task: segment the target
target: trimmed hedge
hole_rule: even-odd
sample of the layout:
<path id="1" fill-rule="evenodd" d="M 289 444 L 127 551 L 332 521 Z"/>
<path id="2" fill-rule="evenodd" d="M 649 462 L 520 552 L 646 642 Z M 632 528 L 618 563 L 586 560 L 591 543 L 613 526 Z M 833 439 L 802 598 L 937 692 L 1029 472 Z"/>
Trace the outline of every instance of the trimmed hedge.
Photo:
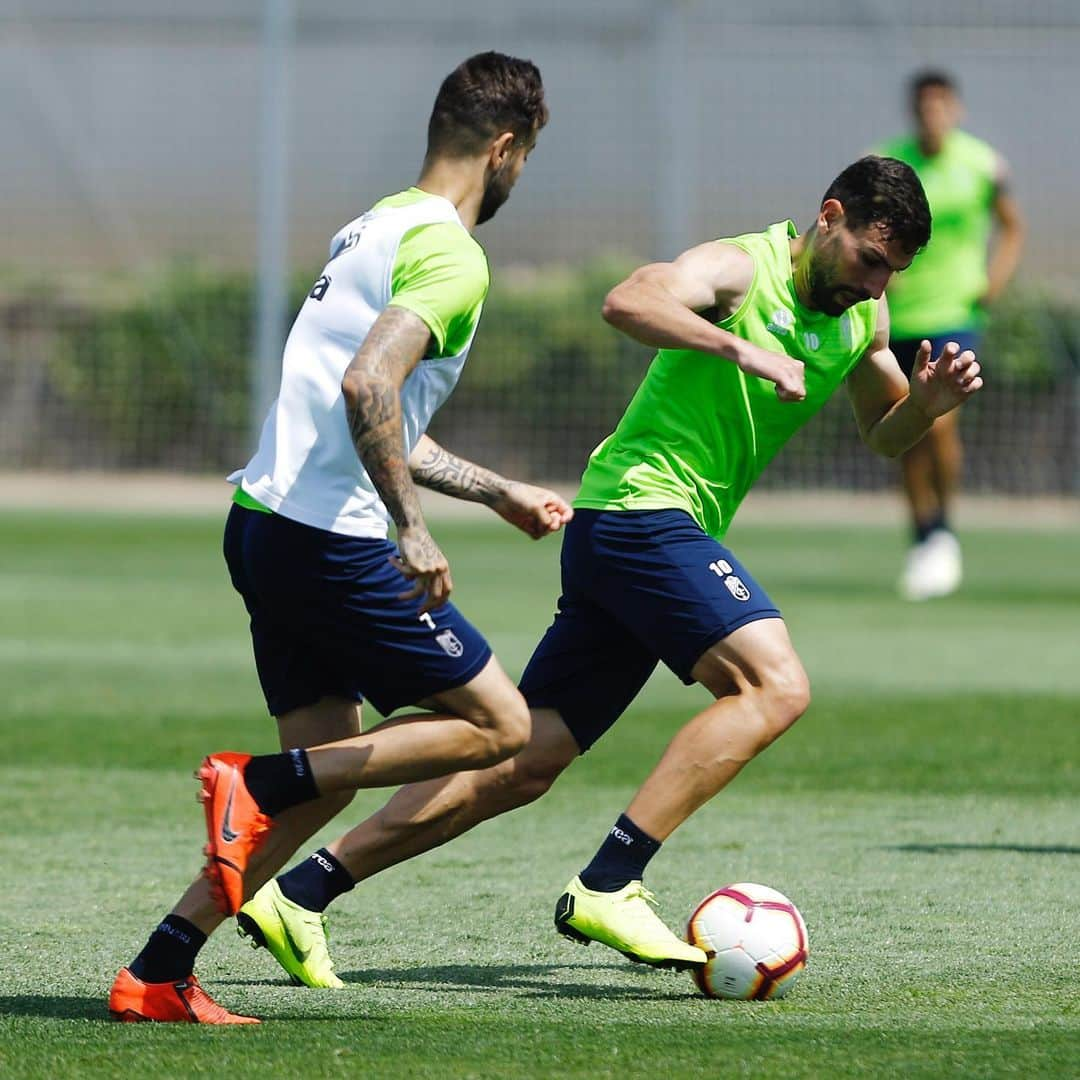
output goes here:
<path id="1" fill-rule="evenodd" d="M 48 393 L 64 414 L 85 421 L 109 463 L 123 466 L 216 469 L 243 459 L 248 445 L 249 375 L 253 318 L 253 280 L 247 275 L 179 265 L 131 288 L 122 301 L 68 307 L 49 329 L 54 339 L 48 355 Z M 576 475 L 587 451 L 618 416 L 648 366 L 649 352 L 607 327 L 598 314 L 606 291 L 632 268 L 628 263 L 608 260 L 573 269 L 497 272 L 471 359 L 461 385 L 447 409 L 456 428 L 481 420 L 512 461 L 540 441 L 551 445 L 539 455 L 545 469 Z M 996 380 L 1044 388 L 1080 367 L 1080 309 L 1033 290 L 1016 291 L 995 309 L 983 346 Z M 293 280 L 289 305 L 296 311 L 311 285 L 311 274 Z"/>

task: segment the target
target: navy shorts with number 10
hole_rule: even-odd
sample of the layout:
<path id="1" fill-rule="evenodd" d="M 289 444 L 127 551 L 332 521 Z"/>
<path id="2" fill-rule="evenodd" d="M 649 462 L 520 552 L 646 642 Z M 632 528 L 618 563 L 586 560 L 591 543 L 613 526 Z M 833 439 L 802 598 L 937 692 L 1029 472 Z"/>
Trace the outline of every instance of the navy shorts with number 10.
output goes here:
<path id="1" fill-rule="evenodd" d="M 729 549 L 704 532 L 688 513 L 680 510 L 606 511 L 578 509 L 565 530 L 562 551 L 562 591 L 555 619 L 537 648 L 522 677 L 521 689 L 531 707 L 557 709 L 583 752 L 593 745 L 627 708 L 661 660 L 687 684 L 693 683 L 692 669 L 707 649 L 744 625 L 757 620 L 781 617 L 778 609 Z"/>

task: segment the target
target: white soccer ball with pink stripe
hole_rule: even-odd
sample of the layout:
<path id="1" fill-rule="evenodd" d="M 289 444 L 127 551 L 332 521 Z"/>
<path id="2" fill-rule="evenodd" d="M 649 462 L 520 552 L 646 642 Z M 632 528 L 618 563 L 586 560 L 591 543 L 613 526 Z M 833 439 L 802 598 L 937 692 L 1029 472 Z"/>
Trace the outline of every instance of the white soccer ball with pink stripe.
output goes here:
<path id="1" fill-rule="evenodd" d="M 795 905 L 782 893 L 758 883 L 736 883 L 711 893 L 697 907 L 689 921 L 687 935 L 689 942 L 706 951 L 710 958 L 707 964 L 691 973 L 700 990 L 708 997 L 747 1000 L 775 999 L 785 996 L 794 986 L 807 962 L 808 940 L 804 920 Z"/>

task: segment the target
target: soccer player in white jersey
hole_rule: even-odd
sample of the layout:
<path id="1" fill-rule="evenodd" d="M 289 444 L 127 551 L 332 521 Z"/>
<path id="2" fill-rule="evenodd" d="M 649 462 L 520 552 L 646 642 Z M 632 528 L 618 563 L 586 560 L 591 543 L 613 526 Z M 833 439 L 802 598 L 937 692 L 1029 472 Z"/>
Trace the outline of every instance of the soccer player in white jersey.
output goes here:
<path id="1" fill-rule="evenodd" d="M 212 931 L 283 864 L 295 849 L 348 803 L 353 791 L 314 798 L 327 778 L 326 790 L 393 785 L 494 765 L 514 754 L 529 738 L 529 709 L 480 634 L 450 602 L 451 572 L 420 511 L 417 484 L 487 506 L 535 539 L 559 530 L 572 511 L 555 493 L 505 478 L 446 452 L 424 433 L 433 414 L 451 393 L 465 363 L 488 287 L 487 259 L 470 233 L 507 199 L 548 116 L 540 74 L 531 62 L 489 51 L 466 60 L 444 80 L 429 122 L 427 151 L 418 185 L 382 200 L 333 236 L 329 260 L 298 315 L 285 347 L 281 386 L 252 460 L 231 478 L 237 487 L 223 542 L 229 573 L 248 610 L 258 675 L 285 752 L 257 757 L 229 752 L 208 756 L 199 771 L 209 834 L 207 867 L 157 928 L 137 957 L 116 976 L 108 1004 L 117 1019 L 215 1023 L 258 1022 L 226 1011 L 203 991 L 193 973 L 196 954 Z M 361 735 L 361 703 L 366 697 L 384 714 L 410 704 L 422 708 Z M 352 880 L 327 852 L 319 871 L 351 888 Z M 387 537 L 391 519 L 396 527 L 396 546 Z"/>

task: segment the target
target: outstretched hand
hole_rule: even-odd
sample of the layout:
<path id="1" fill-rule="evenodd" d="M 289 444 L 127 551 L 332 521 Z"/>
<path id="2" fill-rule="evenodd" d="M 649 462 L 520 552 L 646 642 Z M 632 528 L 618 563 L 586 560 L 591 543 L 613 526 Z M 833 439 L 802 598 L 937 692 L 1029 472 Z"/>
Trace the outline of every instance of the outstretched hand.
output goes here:
<path id="1" fill-rule="evenodd" d="M 573 516 L 572 508 L 556 492 L 519 482 L 511 482 L 490 505 L 495 512 L 504 519 L 534 539 L 538 539 L 560 530 Z"/>
<path id="2" fill-rule="evenodd" d="M 981 368 L 972 349 L 961 351 L 957 342 L 947 342 L 939 356 L 932 361 L 931 342 L 923 339 L 916 356 L 909 387 L 912 399 L 931 420 L 957 407 L 982 388 Z"/>

